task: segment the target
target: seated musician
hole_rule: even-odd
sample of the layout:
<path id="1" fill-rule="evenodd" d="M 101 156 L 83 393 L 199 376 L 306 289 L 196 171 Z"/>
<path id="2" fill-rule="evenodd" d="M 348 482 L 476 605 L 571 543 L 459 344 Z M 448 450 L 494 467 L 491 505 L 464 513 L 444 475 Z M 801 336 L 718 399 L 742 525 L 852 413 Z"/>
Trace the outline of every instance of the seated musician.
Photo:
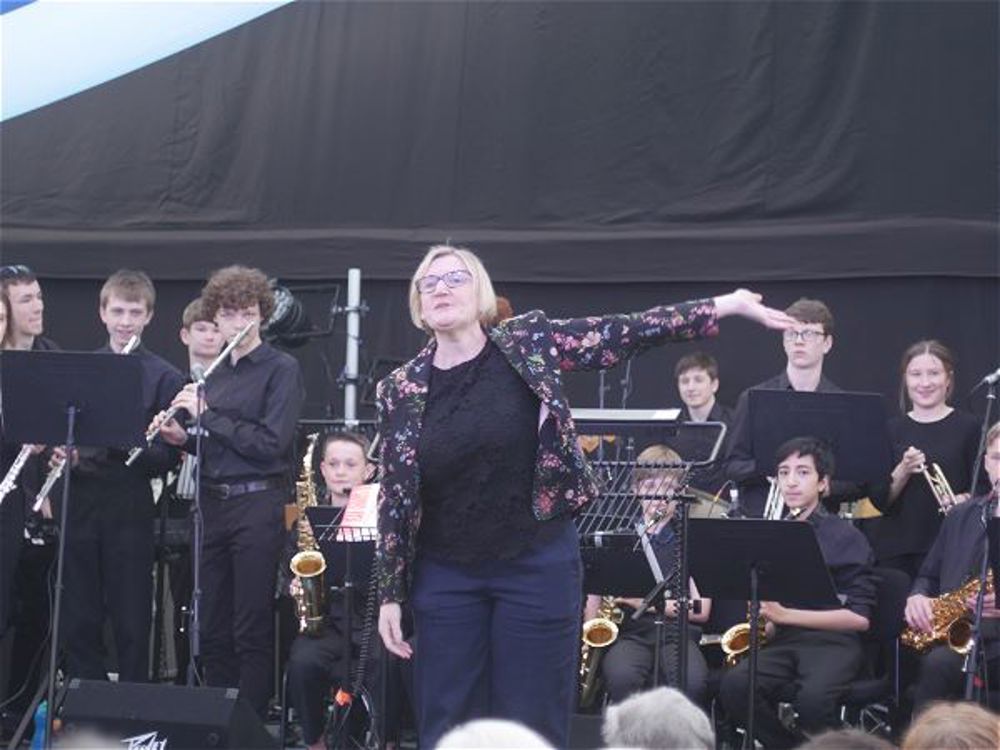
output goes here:
<path id="1" fill-rule="evenodd" d="M 811 523 L 842 606 L 831 610 L 807 610 L 788 607 L 773 601 L 761 602 L 761 614 L 766 623 L 767 643 L 758 655 L 755 737 L 767 748 L 790 748 L 803 741 L 805 733 L 814 733 L 837 724 L 837 703 L 862 668 L 863 655 L 859 632 L 867 630 L 875 598 L 875 583 L 871 570 L 872 552 L 864 536 L 848 522 L 825 511 L 819 500 L 829 489 L 833 468 L 833 456 L 826 444 L 814 438 L 795 438 L 783 444 L 777 451 L 777 478 L 786 506 L 798 522 Z M 738 724 L 745 727 L 748 707 L 749 659 L 745 659 L 723 675 L 719 696 L 726 713 Z M 798 716 L 793 730 L 788 728 L 778 717 L 777 702 L 790 699 Z"/>
<path id="2" fill-rule="evenodd" d="M 301 724 L 303 742 L 311 750 L 322 750 L 326 747 L 324 739 L 325 719 L 325 701 L 332 685 L 338 684 L 344 674 L 344 615 L 342 599 L 330 597 L 330 613 L 323 632 L 318 638 L 300 634 L 293 643 L 287 667 L 288 695 Z M 319 474 L 323 480 L 323 486 L 317 494 L 317 503 L 345 509 L 352 490 L 370 476 L 371 467 L 367 460 L 368 442 L 362 435 L 351 432 L 329 432 L 319 438 L 313 455 L 319 457 Z M 357 589 L 353 621 L 354 641 L 360 634 L 367 587 L 361 584 Z M 307 519 L 299 518 L 299 524 L 308 523 Z"/>
<path id="3" fill-rule="evenodd" d="M 914 582 L 905 612 L 907 624 L 919 633 L 931 633 L 935 624 L 931 606 L 932 598 L 956 592 L 980 573 L 986 532 L 984 521 L 987 514 L 1000 515 L 996 501 L 998 484 L 1000 480 L 1000 422 L 988 431 L 983 462 L 993 489 L 988 496 L 980 497 L 959 505 L 946 516 L 939 532 Z M 932 700 L 960 698 L 963 694 L 965 675 L 963 671 L 964 656 L 951 648 L 940 638 L 920 660 L 919 675 L 914 694 L 914 714 Z M 984 598 L 981 651 L 986 657 L 991 690 L 1000 686 L 1000 612 L 996 608 L 996 595 L 988 592 Z M 976 596 L 956 596 L 960 609 L 962 604 L 970 615 L 974 609 Z"/>
<path id="4" fill-rule="evenodd" d="M 654 612 L 650 608 L 636 621 L 631 616 L 642 603 L 640 598 L 616 597 L 615 601 L 624 614 L 617 638 L 608 648 L 601 661 L 601 675 L 611 700 L 616 703 L 652 685 L 654 657 L 657 637 Z M 637 497 L 642 504 L 643 519 L 664 575 L 669 577 L 675 569 L 675 537 L 671 522 L 677 501 L 668 499 L 678 488 L 679 469 L 643 468 L 642 463 L 677 463 L 681 460 L 676 452 L 664 445 L 652 445 L 638 455 L 634 478 Z M 691 626 L 686 646 L 688 654 L 688 674 L 684 691 L 695 703 L 704 704 L 707 692 L 708 667 L 698 646 L 701 634 L 700 628 Z M 688 616 L 691 623 L 703 623 L 709 618 L 711 600 L 701 599 L 693 580 L 689 580 L 690 600 L 700 602 Z M 677 650 L 666 642 L 660 650 L 661 680 L 676 670 Z M 586 603 L 585 620 L 596 615 L 601 596 L 589 595 Z M 677 616 L 677 600 L 667 599 L 664 611 L 669 619 Z"/>

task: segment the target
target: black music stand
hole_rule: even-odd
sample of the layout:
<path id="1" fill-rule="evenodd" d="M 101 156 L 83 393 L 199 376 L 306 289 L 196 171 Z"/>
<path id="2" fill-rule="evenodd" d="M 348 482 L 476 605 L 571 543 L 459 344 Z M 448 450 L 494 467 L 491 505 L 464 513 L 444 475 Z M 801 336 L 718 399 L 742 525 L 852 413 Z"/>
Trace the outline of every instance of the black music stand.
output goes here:
<path id="1" fill-rule="evenodd" d="M 761 599 L 809 609 L 833 609 L 841 606 L 813 529 L 810 523 L 749 519 L 689 519 L 689 549 L 691 574 L 697 581 L 701 593 L 712 598 L 749 600 L 750 604 L 750 635 L 747 745 L 753 748 L 758 640 L 758 628 L 751 625 L 757 621 Z"/>
<path id="2" fill-rule="evenodd" d="M 145 417 L 142 404 L 141 363 L 139 359 L 107 353 L 8 351 L 4 355 L 2 386 L 5 430 L 14 442 L 65 446 L 68 461 L 75 446 L 123 448 L 137 446 L 144 442 Z M 68 510 L 72 469 L 64 473 L 54 603 L 53 608 L 47 695 L 48 706 L 45 745 L 51 748 L 53 719 L 55 714 L 54 699 L 63 580 L 65 543 L 68 533 Z M 32 705 L 24 718 L 29 720 L 36 706 Z"/>
<path id="3" fill-rule="evenodd" d="M 370 632 L 362 632 L 362 652 L 359 656 L 357 679 L 352 681 L 354 606 L 355 589 L 371 581 L 374 568 L 376 529 L 372 527 L 348 526 L 340 523 L 343 509 L 330 506 L 315 506 L 304 509 L 318 546 L 327 564 L 325 583 L 328 591 L 342 592 L 344 612 L 344 670 L 339 695 L 347 695 L 350 699 L 334 728 L 334 747 L 340 734 L 347 726 L 347 718 L 353 702 L 353 692 L 363 681 L 368 649 L 364 647 L 365 641 L 373 636 Z M 377 717 L 371 716 L 372 727 L 377 726 Z M 362 625 L 369 631 L 371 623 L 366 622 Z M 373 586 L 368 592 L 371 597 Z M 341 712 L 335 711 L 334 716 Z"/>
<path id="4" fill-rule="evenodd" d="M 881 394 L 850 392 L 809 392 L 789 390 L 751 389 L 748 394 L 751 453 L 757 465 L 758 473 L 762 475 L 773 465 L 776 450 L 789 439 L 806 436 L 821 439 L 829 445 L 836 459 L 837 467 L 833 495 L 839 495 L 836 485 L 853 484 L 884 484 L 891 471 L 892 461 L 891 445 L 887 429 L 885 400 Z M 740 503 L 755 502 L 762 498 L 742 497 Z M 751 508 L 752 514 L 759 517 L 758 508 Z"/>

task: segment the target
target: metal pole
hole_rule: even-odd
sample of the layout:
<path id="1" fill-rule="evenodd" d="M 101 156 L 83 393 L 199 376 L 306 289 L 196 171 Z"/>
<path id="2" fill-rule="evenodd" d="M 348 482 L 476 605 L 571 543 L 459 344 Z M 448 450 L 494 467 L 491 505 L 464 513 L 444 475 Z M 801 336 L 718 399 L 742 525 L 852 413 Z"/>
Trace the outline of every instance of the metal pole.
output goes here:
<path id="1" fill-rule="evenodd" d="M 347 330 L 344 375 L 344 415 L 345 423 L 350 427 L 355 427 L 357 420 L 357 394 L 361 307 L 361 271 L 357 268 L 350 268 L 348 272 L 347 317 Z"/>

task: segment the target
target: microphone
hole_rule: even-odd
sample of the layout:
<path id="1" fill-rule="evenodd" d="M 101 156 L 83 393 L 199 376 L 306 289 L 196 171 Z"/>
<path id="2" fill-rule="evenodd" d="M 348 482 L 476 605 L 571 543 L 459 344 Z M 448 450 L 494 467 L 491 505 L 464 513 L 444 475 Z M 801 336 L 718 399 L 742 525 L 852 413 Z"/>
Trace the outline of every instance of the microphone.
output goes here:
<path id="1" fill-rule="evenodd" d="M 977 389 L 985 385 L 994 385 L 1000 382 L 1000 367 L 983 378 L 976 386 Z"/>

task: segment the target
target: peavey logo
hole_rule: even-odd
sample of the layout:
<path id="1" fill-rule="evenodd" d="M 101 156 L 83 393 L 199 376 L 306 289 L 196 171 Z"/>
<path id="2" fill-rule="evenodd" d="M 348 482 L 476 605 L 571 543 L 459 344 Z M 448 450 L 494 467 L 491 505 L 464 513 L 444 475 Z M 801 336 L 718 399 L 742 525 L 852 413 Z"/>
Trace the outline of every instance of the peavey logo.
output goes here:
<path id="1" fill-rule="evenodd" d="M 167 738 L 158 739 L 158 735 L 156 731 L 150 733 L 138 735 L 121 740 L 121 743 L 129 750 L 166 750 L 167 746 Z"/>

